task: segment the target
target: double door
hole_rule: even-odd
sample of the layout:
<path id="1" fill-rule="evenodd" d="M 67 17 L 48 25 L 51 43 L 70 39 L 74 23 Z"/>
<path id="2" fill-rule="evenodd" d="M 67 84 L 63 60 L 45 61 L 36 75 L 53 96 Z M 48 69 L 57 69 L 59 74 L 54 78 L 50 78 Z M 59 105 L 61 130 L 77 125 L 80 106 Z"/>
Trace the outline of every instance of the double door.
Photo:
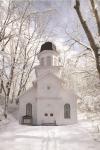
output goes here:
<path id="1" fill-rule="evenodd" d="M 45 124 L 49 124 L 47 125 L 51 124 L 55 124 L 56 120 L 55 119 L 55 115 L 53 110 L 49 108 L 45 110 L 44 109 L 43 119 L 43 123 Z"/>

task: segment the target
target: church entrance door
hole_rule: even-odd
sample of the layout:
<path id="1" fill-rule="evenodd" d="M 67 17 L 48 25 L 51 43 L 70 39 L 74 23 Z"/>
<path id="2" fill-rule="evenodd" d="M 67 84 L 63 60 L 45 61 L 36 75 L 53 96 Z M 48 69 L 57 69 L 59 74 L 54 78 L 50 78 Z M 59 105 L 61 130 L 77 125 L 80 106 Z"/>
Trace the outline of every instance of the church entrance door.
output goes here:
<path id="1" fill-rule="evenodd" d="M 44 115 L 43 124 L 48 125 L 55 125 L 56 123 L 55 116 L 53 111 L 50 110 L 52 109 L 48 109 L 48 111 L 45 111 Z"/>
<path id="2" fill-rule="evenodd" d="M 44 116 L 43 124 L 46 125 L 55 125 L 56 123 L 55 118 L 53 113 L 45 113 Z"/>

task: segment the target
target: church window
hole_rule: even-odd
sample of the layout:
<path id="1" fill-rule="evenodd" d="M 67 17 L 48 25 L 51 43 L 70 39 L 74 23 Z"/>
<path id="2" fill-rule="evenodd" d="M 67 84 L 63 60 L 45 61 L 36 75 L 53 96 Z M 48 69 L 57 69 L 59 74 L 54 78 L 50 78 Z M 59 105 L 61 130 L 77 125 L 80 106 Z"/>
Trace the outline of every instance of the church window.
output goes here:
<path id="1" fill-rule="evenodd" d="M 64 107 L 64 118 L 70 118 L 70 104 L 65 104 Z"/>
<path id="2" fill-rule="evenodd" d="M 49 56 L 47 56 L 47 65 L 50 66 L 51 66 L 51 57 Z"/>
<path id="3" fill-rule="evenodd" d="M 50 116 L 53 117 L 53 113 L 50 113 Z"/>
<path id="4" fill-rule="evenodd" d="M 44 66 L 44 58 L 41 58 L 40 64 L 42 65 L 40 66 Z"/>
<path id="5" fill-rule="evenodd" d="M 26 115 L 28 116 L 32 116 L 32 104 L 31 103 L 27 103 L 26 106 Z"/>
<path id="6" fill-rule="evenodd" d="M 48 114 L 46 113 L 43 115 L 48 116 Z"/>

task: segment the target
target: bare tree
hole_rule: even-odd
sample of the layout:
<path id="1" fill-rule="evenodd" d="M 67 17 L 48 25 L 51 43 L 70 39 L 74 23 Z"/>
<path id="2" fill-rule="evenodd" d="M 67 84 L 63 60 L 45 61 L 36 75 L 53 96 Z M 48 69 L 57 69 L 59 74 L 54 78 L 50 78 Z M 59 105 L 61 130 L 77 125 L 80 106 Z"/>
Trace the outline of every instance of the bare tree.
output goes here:
<path id="1" fill-rule="evenodd" d="M 91 31 L 89 26 L 82 14 L 80 7 L 80 0 L 76 0 L 76 3 L 74 7 L 76 11 L 82 26 L 84 30 L 89 42 L 92 49 L 94 53 L 96 62 L 96 67 L 98 71 L 99 75 L 99 79 L 100 77 L 100 42 L 99 44 L 100 40 L 99 42 L 100 32 L 100 19 L 98 11 L 96 7 L 96 1 L 94 0 L 90 0 L 92 8 L 93 13 L 95 17 L 97 27 L 98 35 L 98 41 L 96 41 L 94 36 L 93 35 L 92 31 Z"/>
<path id="2" fill-rule="evenodd" d="M 45 29 L 49 22 L 49 21 L 44 22 L 42 21 L 43 15 L 44 15 L 48 16 L 49 12 L 52 12 L 52 10 L 47 10 L 43 13 L 42 18 L 40 17 L 42 13 L 37 12 L 33 12 L 30 8 L 32 4 L 28 1 L 25 2 L 25 6 L 23 6 L 23 10 L 20 10 L 20 6 L 19 8 L 15 1 L 10 0 L 8 4 L 8 6 L 5 10 L 5 18 L 1 19 L 0 22 L 1 22 L 0 29 L 0 46 L 1 50 L 4 54 L 8 54 L 9 56 L 8 61 L 7 58 L 3 55 L 2 54 L 0 58 L 1 63 L 0 68 L 1 66 L 0 86 L 1 92 L 3 92 L 5 96 L 5 101 L 4 116 L 7 117 L 7 111 L 9 100 L 13 101 L 14 99 L 18 99 L 18 98 L 23 91 L 27 88 L 28 82 L 32 73 L 34 69 L 34 65 L 36 62 L 36 58 L 41 41 L 46 40 L 44 39 L 48 36 Z"/>

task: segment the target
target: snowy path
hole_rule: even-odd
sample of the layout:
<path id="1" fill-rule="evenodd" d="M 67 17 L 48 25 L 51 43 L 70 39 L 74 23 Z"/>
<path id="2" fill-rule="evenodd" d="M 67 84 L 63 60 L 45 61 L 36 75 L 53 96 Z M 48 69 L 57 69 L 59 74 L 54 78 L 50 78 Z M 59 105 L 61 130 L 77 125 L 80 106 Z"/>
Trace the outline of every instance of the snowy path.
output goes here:
<path id="1" fill-rule="evenodd" d="M 0 129 L 0 150 L 100 150 L 100 142 L 98 142 L 94 141 L 92 136 L 90 132 L 89 133 L 89 128 L 92 128 L 85 123 L 83 124 L 72 125 L 66 126 L 60 126 L 62 127 L 56 126 L 57 127 L 50 126 L 52 127 L 47 126 L 47 127 L 42 126 L 37 127 L 25 126 L 21 126 L 16 123 L 12 123 L 12 124 L 8 126 L 4 129 Z"/>

